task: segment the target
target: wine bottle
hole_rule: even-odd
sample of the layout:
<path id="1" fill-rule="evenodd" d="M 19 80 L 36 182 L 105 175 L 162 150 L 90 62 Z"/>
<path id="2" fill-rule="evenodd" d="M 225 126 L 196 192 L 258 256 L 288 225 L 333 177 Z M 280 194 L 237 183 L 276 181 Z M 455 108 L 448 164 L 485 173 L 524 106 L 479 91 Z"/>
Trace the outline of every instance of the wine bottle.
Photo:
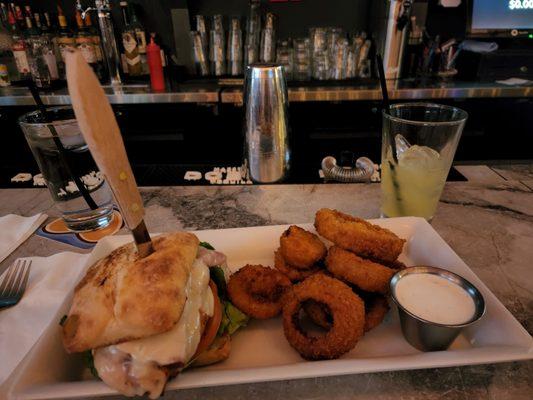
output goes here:
<path id="1" fill-rule="evenodd" d="M 60 55 L 60 62 L 58 62 L 59 72 L 61 79 L 66 79 L 65 61 L 65 57 L 66 51 L 72 50 L 76 49 L 76 41 L 71 30 L 69 29 L 66 18 L 59 4 L 57 7 L 58 13 L 59 33 L 58 31 L 57 41 L 59 49 Z"/>
<path id="2" fill-rule="evenodd" d="M 130 9 L 127 1 L 121 1 L 120 4 L 122 11 L 124 22 L 124 26 L 122 34 L 122 41 L 124 49 L 125 59 L 127 66 L 127 71 L 130 76 L 138 76 L 142 75 L 142 64 L 137 41 L 135 31 L 130 22 Z"/>
<path id="3" fill-rule="evenodd" d="M 28 79 L 30 76 L 30 68 L 28 60 L 27 51 L 27 47 L 25 39 L 15 17 L 13 10 L 9 10 L 8 15 L 8 23 L 10 27 L 10 31 L 12 38 L 12 50 L 15 61 L 20 78 L 21 79 Z"/>

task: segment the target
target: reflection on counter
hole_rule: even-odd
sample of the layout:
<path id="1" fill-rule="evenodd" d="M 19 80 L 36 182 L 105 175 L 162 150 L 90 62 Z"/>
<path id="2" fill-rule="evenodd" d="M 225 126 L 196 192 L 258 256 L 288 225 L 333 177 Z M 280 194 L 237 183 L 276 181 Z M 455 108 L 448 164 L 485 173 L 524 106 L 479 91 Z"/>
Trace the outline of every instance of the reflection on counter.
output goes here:
<path id="1" fill-rule="evenodd" d="M 103 86 L 111 104 L 175 103 L 242 103 L 242 81 L 236 80 L 229 81 L 222 80 L 209 82 L 188 82 L 177 85 L 174 90 L 163 92 L 153 92 L 148 85 Z M 388 81 L 389 95 L 392 100 L 440 99 L 509 97 L 507 98 L 533 97 L 533 84 L 506 85 L 498 83 L 454 82 L 439 80 L 422 80 L 406 79 Z M 365 82 L 350 84 L 327 84 L 321 83 L 309 84 L 289 85 L 289 101 L 294 102 L 319 101 L 342 101 L 381 100 L 381 93 L 378 81 L 369 80 Z M 28 89 L 18 87 L 0 88 L 0 106 L 33 105 L 34 101 Z M 44 103 L 50 105 L 58 105 L 71 104 L 67 89 L 60 89 L 55 91 L 48 91 L 42 94 Z"/>

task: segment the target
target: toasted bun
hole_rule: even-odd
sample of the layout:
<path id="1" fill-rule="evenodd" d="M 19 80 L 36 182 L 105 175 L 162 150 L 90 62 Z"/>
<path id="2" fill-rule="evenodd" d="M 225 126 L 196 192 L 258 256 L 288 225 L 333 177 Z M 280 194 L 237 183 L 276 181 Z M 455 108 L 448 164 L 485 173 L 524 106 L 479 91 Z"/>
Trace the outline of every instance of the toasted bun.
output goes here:
<path id="1" fill-rule="evenodd" d="M 208 349 L 198 355 L 192 365 L 193 367 L 197 367 L 209 365 L 217 363 L 224 360 L 228 358 L 231 350 L 231 337 L 227 334 L 223 336 L 217 336 Z"/>
<path id="2" fill-rule="evenodd" d="M 155 252 L 142 259 L 138 258 L 135 245 L 131 243 L 118 248 L 91 267 L 75 289 L 72 305 L 63 328 L 63 345 L 68 352 L 78 352 L 153 335 L 170 330 L 178 321 L 182 313 L 186 298 L 184 291 L 191 267 L 197 255 L 199 240 L 194 234 L 182 232 L 158 236 L 153 241 Z"/>

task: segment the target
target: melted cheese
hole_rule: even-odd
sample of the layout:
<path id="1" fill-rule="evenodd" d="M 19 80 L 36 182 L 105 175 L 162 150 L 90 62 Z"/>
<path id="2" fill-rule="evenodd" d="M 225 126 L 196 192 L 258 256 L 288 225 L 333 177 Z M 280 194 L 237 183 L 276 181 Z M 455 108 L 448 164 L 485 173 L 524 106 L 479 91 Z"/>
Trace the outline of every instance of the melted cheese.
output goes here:
<path id="1" fill-rule="evenodd" d="M 131 354 L 134 360 L 143 362 L 154 361 L 160 365 L 167 365 L 180 362 L 185 364 L 194 354 L 201 337 L 201 311 L 212 317 L 213 311 L 213 304 L 212 293 L 209 287 L 209 268 L 198 258 L 192 266 L 191 273 L 185 290 L 187 298 L 181 318 L 175 326 L 169 331 L 156 335 L 116 345 L 119 350 Z M 202 306 L 208 306 L 209 310 L 202 310 Z M 210 295 L 211 301 L 203 300 Z"/>
<path id="2" fill-rule="evenodd" d="M 163 370 L 159 369 L 154 362 L 144 363 L 134 362 L 130 355 L 119 350 L 114 346 L 109 346 L 93 351 L 94 363 L 100 377 L 110 386 L 116 389 L 125 396 L 141 396 L 145 393 L 149 393 L 152 398 L 158 397 L 162 392 L 167 379 L 167 375 Z"/>
<path id="3" fill-rule="evenodd" d="M 147 392 L 152 399 L 158 397 L 161 393 L 166 382 L 166 374 L 158 367 L 171 364 L 178 363 L 186 364 L 195 353 L 201 337 L 201 314 L 211 317 L 214 311 L 214 301 L 213 294 L 209 287 L 209 269 L 203 261 L 197 258 L 192 266 L 189 278 L 185 290 L 187 298 L 180 320 L 171 330 L 157 335 L 105 347 L 94 351 L 95 366 L 101 378 L 110 386 L 115 388 L 125 395 L 141 395 Z"/>

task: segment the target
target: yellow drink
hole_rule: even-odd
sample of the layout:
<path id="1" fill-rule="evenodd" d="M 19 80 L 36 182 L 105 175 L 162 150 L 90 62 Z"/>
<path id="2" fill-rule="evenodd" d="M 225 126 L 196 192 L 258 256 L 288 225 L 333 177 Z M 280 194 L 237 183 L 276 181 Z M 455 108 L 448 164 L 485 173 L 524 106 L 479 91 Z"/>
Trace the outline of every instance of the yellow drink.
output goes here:
<path id="1" fill-rule="evenodd" d="M 397 165 L 392 159 L 390 151 L 383 160 L 381 168 L 382 206 L 382 212 L 386 217 L 409 216 L 418 216 L 430 220 L 434 214 L 452 161 L 444 159 L 435 151 L 428 147 L 413 145 L 399 155 Z"/>

